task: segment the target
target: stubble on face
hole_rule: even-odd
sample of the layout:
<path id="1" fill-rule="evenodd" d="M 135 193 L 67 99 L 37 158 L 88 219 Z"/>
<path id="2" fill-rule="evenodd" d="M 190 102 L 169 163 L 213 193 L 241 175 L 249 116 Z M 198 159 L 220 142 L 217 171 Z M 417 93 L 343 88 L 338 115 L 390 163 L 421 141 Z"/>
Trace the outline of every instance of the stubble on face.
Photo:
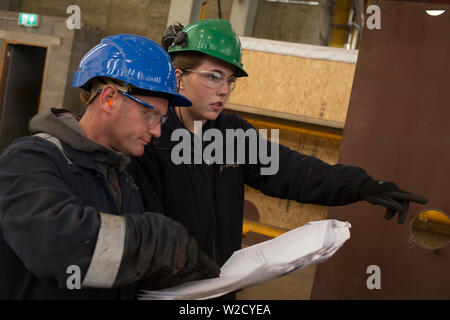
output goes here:
<path id="1" fill-rule="evenodd" d="M 114 137 L 112 147 L 117 150 L 129 155 L 140 156 L 144 153 L 145 147 L 151 140 L 153 136 L 159 137 L 161 132 L 160 124 L 154 125 L 150 125 L 143 115 L 147 108 L 134 101 L 125 101 L 124 102 L 111 120 L 112 130 L 114 132 L 113 137 Z M 140 99 L 155 107 L 155 109 L 159 115 L 166 114 L 168 107 L 168 103 L 167 99 L 157 97 L 139 96 Z"/>

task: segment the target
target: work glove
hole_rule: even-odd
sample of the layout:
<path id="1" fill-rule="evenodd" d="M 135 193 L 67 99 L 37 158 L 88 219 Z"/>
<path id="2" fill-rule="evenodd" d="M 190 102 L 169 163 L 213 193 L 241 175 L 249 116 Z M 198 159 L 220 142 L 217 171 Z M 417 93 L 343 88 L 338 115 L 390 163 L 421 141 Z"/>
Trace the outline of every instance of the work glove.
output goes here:
<path id="1" fill-rule="evenodd" d="M 218 277 L 220 273 L 220 269 L 218 265 L 205 254 L 198 246 L 195 240 L 191 238 L 186 249 L 186 261 L 184 266 L 178 270 L 174 270 L 169 274 L 158 275 L 150 280 L 150 285 L 152 290 L 158 290 L 172 287 L 180 285 L 184 283 L 199 280 Z M 147 281 L 147 286 L 149 285 L 149 281 Z"/>
<path id="2" fill-rule="evenodd" d="M 398 210 L 399 213 L 397 218 L 399 224 L 403 224 L 406 219 L 409 207 L 409 202 L 414 202 L 422 204 L 426 204 L 428 201 L 425 197 L 401 190 L 397 187 L 395 183 L 380 181 L 370 179 L 364 181 L 360 186 L 358 190 L 358 194 L 361 199 L 373 204 L 381 205 L 387 208 L 385 219 L 389 220 L 393 218 Z"/>

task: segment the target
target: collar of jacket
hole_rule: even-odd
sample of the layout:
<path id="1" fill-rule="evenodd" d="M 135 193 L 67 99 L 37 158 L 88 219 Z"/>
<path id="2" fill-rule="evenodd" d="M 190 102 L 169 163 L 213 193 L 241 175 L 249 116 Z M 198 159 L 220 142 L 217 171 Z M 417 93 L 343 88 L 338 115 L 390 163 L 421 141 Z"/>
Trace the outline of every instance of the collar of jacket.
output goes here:
<path id="1" fill-rule="evenodd" d="M 102 174 L 102 173 L 96 160 L 86 152 L 80 152 L 80 151 L 73 148 L 67 144 L 61 141 L 64 151 L 65 155 L 74 163 L 78 166 L 86 169 L 93 170 L 94 170 L 100 174 Z"/>
<path id="2" fill-rule="evenodd" d="M 64 121 L 57 115 L 65 114 L 69 114 L 79 121 L 79 117 L 68 110 L 56 108 L 51 109 L 38 114 L 31 119 L 29 126 L 30 132 L 34 134 L 40 132 L 47 133 L 59 139 L 64 145 L 66 151 L 73 156 L 72 160 L 76 161 L 78 164 L 87 168 L 97 168 L 96 162 L 109 166 L 114 167 L 118 170 L 122 170 L 129 163 L 130 159 L 123 153 L 105 147 L 85 137 L 81 130 L 77 130 L 70 121 Z M 83 157 L 79 151 L 83 153 L 89 153 L 96 161 L 87 160 L 91 157 Z"/>

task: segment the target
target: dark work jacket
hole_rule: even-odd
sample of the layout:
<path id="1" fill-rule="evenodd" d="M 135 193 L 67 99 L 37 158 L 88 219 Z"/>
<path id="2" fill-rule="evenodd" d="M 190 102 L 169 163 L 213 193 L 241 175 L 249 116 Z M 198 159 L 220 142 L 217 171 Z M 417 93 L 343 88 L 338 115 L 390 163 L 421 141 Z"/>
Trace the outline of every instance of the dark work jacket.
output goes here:
<path id="1" fill-rule="evenodd" d="M 0 299 L 135 299 L 138 287 L 148 277 L 164 271 L 183 266 L 185 253 L 188 237 L 187 233 L 180 224 L 160 214 L 145 212 L 140 194 L 133 180 L 123 169 L 118 171 L 117 175 L 122 197 L 122 207 L 118 208 L 98 164 L 91 153 L 78 150 L 61 141 L 62 151 L 53 143 L 37 136 L 28 136 L 17 140 L 3 152 L 0 158 Z M 79 266 L 82 282 L 92 262 L 95 247 L 101 229 L 108 231 L 101 214 L 110 217 L 119 216 L 124 218 L 123 231 L 124 237 L 122 242 L 112 241 L 109 246 L 117 245 L 117 251 L 113 247 L 113 252 L 123 252 L 117 261 L 106 261 L 104 268 L 116 262 L 119 266 L 114 282 L 107 287 L 89 286 L 70 290 L 67 285 L 70 276 L 75 272 L 67 268 L 72 265 Z M 54 119 L 49 119 L 60 128 L 65 127 Z M 65 135 L 73 137 L 73 131 Z M 48 112 L 47 118 L 53 116 Z"/>
<path id="2" fill-rule="evenodd" d="M 246 140 L 245 147 L 246 160 L 244 164 L 223 161 L 224 164 L 174 164 L 171 158 L 172 151 L 180 141 L 171 141 L 171 135 L 175 129 L 184 128 L 176 116 L 174 110 L 170 109 L 168 113 L 169 118 L 162 128 L 162 136 L 152 141 L 146 148 L 143 156 L 133 159 L 127 170 L 134 178 L 141 191 L 146 210 L 153 210 L 164 214 L 183 224 L 191 236 L 198 241 L 202 249 L 221 265 L 230 257 L 233 252 L 241 248 L 244 199 L 244 185 L 248 185 L 259 190 L 268 196 L 294 200 L 299 202 L 331 206 L 348 204 L 360 200 L 357 194 L 357 190 L 362 181 L 370 178 L 365 171 L 357 167 L 339 165 L 330 165 L 314 157 L 304 155 L 278 144 L 279 154 L 279 171 L 273 175 L 261 175 L 261 168 L 265 166 L 260 163 L 252 164 L 249 160 L 250 140 Z M 248 122 L 236 115 L 223 113 L 214 121 L 207 121 L 203 128 L 203 134 L 207 129 L 216 128 L 223 133 L 224 159 L 226 152 L 226 133 L 226 129 L 254 129 Z M 234 146 L 236 156 L 238 143 L 234 142 Z M 203 149 L 209 144 L 203 141 Z M 261 143 L 268 143 L 265 139 Z"/>

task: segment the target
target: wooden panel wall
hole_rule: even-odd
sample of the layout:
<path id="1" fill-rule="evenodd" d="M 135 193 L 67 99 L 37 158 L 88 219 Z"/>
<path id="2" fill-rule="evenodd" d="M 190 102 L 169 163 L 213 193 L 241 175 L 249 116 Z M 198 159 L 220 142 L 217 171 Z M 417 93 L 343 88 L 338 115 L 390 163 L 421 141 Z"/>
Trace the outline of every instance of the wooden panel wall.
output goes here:
<path id="1" fill-rule="evenodd" d="M 305 116 L 339 122 L 345 122 L 355 68 L 356 64 L 341 62 L 307 58 L 250 50 L 243 50 L 243 57 L 244 67 L 250 77 L 239 79 L 237 86 L 230 99 L 231 103 Z"/>

